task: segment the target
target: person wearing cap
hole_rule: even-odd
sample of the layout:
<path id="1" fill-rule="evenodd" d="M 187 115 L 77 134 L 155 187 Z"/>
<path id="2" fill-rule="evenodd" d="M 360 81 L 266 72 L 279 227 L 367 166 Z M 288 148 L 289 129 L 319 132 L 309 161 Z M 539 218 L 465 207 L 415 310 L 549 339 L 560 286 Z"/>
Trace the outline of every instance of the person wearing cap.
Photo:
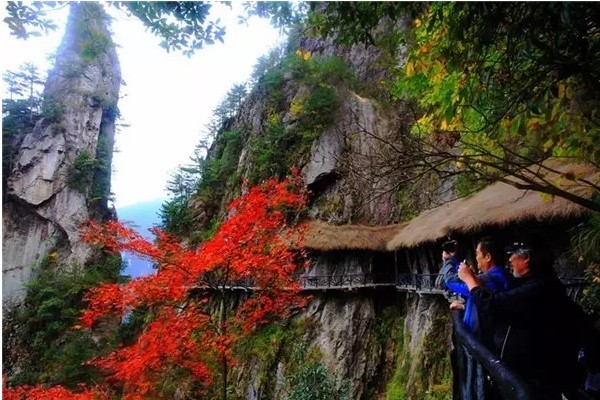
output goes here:
<path id="1" fill-rule="evenodd" d="M 489 290 L 466 264 L 460 264 L 458 272 L 459 278 L 465 283 L 470 292 L 470 297 L 482 315 L 486 315 L 488 321 L 492 321 L 496 332 L 494 338 L 493 349 L 499 357 L 503 361 L 529 384 L 538 398 L 546 400 L 560 400 L 563 394 L 569 399 L 578 399 L 577 386 L 581 382 L 582 372 L 577 363 L 579 349 L 597 335 L 593 333 L 583 311 L 569 299 L 562 284 L 555 274 L 551 263 L 543 258 L 549 255 L 549 251 L 541 252 L 539 244 L 531 240 L 516 242 L 506 250 L 510 257 L 509 261 L 514 279 L 511 288 L 504 292 L 494 292 Z"/>
<path id="2" fill-rule="evenodd" d="M 436 287 L 443 289 L 447 289 L 447 276 L 457 276 L 458 265 L 460 264 L 460 260 L 458 257 L 458 244 L 456 240 L 448 240 L 442 244 L 442 267 L 439 272 L 438 277 L 436 280 Z"/>
<path id="3" fill-rule="evenodd" d="M 508 289 L 508 279 L 502 267 L 497 264 L 502 258 L 495 240 L 491 237 L 487 236 L 480 239 L 476 247 L 476 260 L 479 273 L 478 278 L 490 291 L 504 291 Z M 462 399 L 484 399 L 489 398 L 491 393 L 485 377 L 483 367 L 464 352 L 463 348 L 457 348 L 455 363 L 462 366 L 459 370 L 459 379 L 456 396 Z M 489 341 L 490 332 L 482 328 L 477 308 L 470 297 L 470 293 L 466 284 L 459 279 L 457 270 L 448 268 L 444 272 L 444 280 L 447 287 L 450 291 L 457 293 L 466 299 L 466 302 L 457 300 L 451 303 L 450 308 L 464 310 L 463 320 L 468 329 L 480 340 L 486 345 Z"/>
<path id="4" fill-rule="evenodd" d="M 490 291 L 504 291 L 508 289 L 509 285 L 509 281 L 502 267 L 498 265 L 498 261 L 502 259 L 495 240 L 491 236 L 487 236 L 480 239 L 476 247 L 476 258 L 478 274 L 478 278 Z M 467 302 L 459 301 L 455 301 L 451 303 L 450 308 L 465 310 L 463 321 L 470 331 L 477 334 L 479 331 L 479 319 L 473 303 L 470 298 L 470 292 L 467 286 L 458 276 L 458 269 L 448 269 L 444 271 L 444 281 L 448 290 L 457 293 L 465 298 Z"/>

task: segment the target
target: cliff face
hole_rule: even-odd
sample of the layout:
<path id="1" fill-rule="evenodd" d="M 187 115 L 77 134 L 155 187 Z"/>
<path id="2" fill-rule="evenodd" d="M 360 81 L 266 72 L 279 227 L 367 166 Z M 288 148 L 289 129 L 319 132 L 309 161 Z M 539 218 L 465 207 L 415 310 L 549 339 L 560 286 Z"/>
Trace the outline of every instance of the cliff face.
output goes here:
<path id="1" fill-rule="evenodd" d="M 56 63 L 48 78 L 44 92 L 43 115 L 31 132 L 24 132 L 12 158 L 12 168 L 8 177 L 7 194 L 3 207 L 3 304 L 19 303 L 25 294 L 23 286 L 30 279 L 36 268 L 51 251 L 56 251 L 58 259 L 64 265 L 83 264 L 90 258 L 91 250 L 80 238 L 79 225 L 90 218 L 103 219 L 111 217 L 106 203 L 110 192 L 110 170 L 118 96 L 121 79 L 119 63 L 107 26 L 107 18 L 101 6 L 95 3 L 73 3 L 65 37 L 56 55 Z"/>
<path id="2" fill-rule="evenodd" d="M 235 178 L 256 180 L 256 171 L 286 171 L 278 166 L 277 161 L 286 160 L 285 166 L 298 166 L 312 194 L 309 216 L 335 224 L 381 225 L 401 221 L 417 208 L 425 207 L 440 200 L 436 183 L 428 192 L 418 190 L 408 194 L 405 171 L 394 168 L 395 146 L 402 146 L 402 138 L 412 117 L 402 105 L 377 95 L 379 86 L 386 78 L 386 68 L 392 63 L 402 63 L 402 51 L 393 58 L 377 47 L 354 46 L 350 48 L 340 48 L 327 41 L 303 40 L 296 57 L 283 59 L 290 67 L 281 71 L 268 71 L 233 119 L 228 121 L 223 131 L 244 143 L 236 146 L 222 134 L 217 137 L 208 157 L 224 165 L 228 151 L 235 147 Z M 292 348 L 300 342 L 308 350 L 301 364 L 316 360 L 327 368 L 330 378 L 352 399 L 394 398 L 402 399 L 451 398 L 449 355 L 450 347 L 450 327 L 446 300 L 442 297 L 428 297 L 401 293 L 392 288 L 362 291 L 314 292 L 312 302 L 288 327 L 285 334 L 275 335 L 269 330 L 256 334 L 271 343 L 270 356 L 249 357 L 237 366 L 236 393 L 248 399 L 284 398 L 287 390 L 285 382 L 300 373 L 298 363 L 293 362 Z M 393 254 L 365 252 L 316 253 L 310 275 L 394 272 Z M 201 224 L 209 211 L 204 198 L 191 201 Z M 350 71 L 348 75 L 336 68 L 337 79 L 331 71 L 334 58 L 343 59 Z M 230 184 L 221 201 L 221 218 L 224 205 L 236 194 L 236 187 Z M 337 101 L 324 102 L 326 89 Z M 292 140 L 298 133 L 309 142 L 304 143 Z M 310 108 L 312 103 L 318 96 L 320 108 Z M 277 153 L 275 160 L 266 149 Z"/>

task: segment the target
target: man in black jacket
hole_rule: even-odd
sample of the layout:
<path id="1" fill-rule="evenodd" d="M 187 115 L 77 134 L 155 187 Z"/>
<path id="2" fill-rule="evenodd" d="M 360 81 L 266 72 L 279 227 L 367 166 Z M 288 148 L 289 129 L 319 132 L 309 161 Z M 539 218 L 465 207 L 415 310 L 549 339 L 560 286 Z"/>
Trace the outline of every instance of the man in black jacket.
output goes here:
<path id="1" fill-rule="evenodd" d="M 494 293 L 486 289 L 467 266 L 461 265 L 458 273 L 460 278 L 468 286 L 472 300 L 477 304 L 480 314 L 486 318 L 495 331 L 494 340 L 495 352 L 507 365 L 525 379 L 531 386 L 537 398 L 547 400 L 561 400 L 561 392 L 569 399 L 578 399 L 577 388 L 583 377 L 583 372 L 578 362 L 578 355 L 580 348 L 585 347 L 597 335 L 582 310 L 567 297 L 564 287 L 556 276 L 550 264 L 544 263 L 541 258 L 542 254 L 534 243 L 518 242 L 509 249 L 512 272 L 515 278 L 511 289 L 505 292 Z"/>

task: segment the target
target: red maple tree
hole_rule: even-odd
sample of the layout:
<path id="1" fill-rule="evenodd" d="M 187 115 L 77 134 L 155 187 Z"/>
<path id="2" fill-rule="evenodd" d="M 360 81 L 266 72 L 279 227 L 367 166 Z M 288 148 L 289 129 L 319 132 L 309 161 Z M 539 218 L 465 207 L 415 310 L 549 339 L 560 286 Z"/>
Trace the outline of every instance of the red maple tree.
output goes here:
<path id="1" fill-rule="evenodd" d="M 56 386 L 48 388 L 41 385 L 35 386 L 20 386 L 15 388 L 7 387 L 3 380 L 2 400 L 65 400 L 106 400 L 110 399 L 109 390 L 105 387 L 96 386 L 92 388 L 82 386 L 78 392 L 73 392 L 61 386 Z"/>
<path id="2" fill-rule="evenodd" d="M 136 278 L 125 284 L 103 284 L 87 293 L 88 306 L 81 318 L 81 325 L 92 330 L 106 318 L 122 318 L 139 307 L 151 310 L 154 317 L 133 344 L 121 347 L 105 356 L 89 362 L 106 372 L 107 383 L 126 399 L 134 399 L 171 397 L 178 391 L 200 393 L 218 379 L 221 385 L 221 397 L 226 398 L 228 370 L 234 362 L 231 348 L 239 338 L 275 318 L 285 318 L 305 305 L 308 299 L 300 295 L 300 287 L 295 274 L 300 266 L 306 266 L 304 254 L 298 250 L 303 228 L 293 222 L 305 205 L 306 198 L 298 176 L 281 182 L 272 180 L 251 188 L 228 206 L 228 217 L 211 240 L 196 249 L 187 247 L 155 228 L 156 241 L 152 244 L 135 231 L 115 221 L 102 225 L 90 221 L 84 231 L 84 240 L 104 247 L 108 251 L 128 251 L 153 260 L 159 268 L 155 275 Z M 236 289 L 244 292 L 238 306 L 232 307 L 229 300 Z M 21 391 L 10 398 L 20 399 L 25 392 Z M 47 390 L 65 390 L 60 387 Z"/>

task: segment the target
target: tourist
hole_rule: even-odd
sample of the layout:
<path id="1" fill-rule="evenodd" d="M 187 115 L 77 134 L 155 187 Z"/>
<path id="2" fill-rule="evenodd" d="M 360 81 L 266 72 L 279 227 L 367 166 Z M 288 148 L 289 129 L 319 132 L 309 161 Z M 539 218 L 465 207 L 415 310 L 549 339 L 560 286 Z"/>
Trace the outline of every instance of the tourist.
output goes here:
<path id="1" fill-rule="evenodd" d="M 517 242 L 508 249 L 514 282 L 509 290 L 504 292 L 491 292 L 477 275 L 464 263 L 459 266 L 458 275 L 470 290 L 470 298 L 480 313 L 493 321 L 496 333 L 493 347 L 499 358 L 524 379 L 530 386 L 537 399 L 552 400 L 561 400 L 561 392 L 569 399 L 578 399 L 577 387 L 582 383 L 583 372 L 578 363 L 578 355 L 581 347 L 595 353 L 600 342 L 596 336 L 581 309 L 567 297 L 564 287 L 554 273 L 550 260 L 543 260 L 550 254 L 547 249 L 543 252 L 538 244 L 531 240 Z"/>
<path id="2" fill-rule="evenodd" d="M 480 400 L 492 398 L 493 390 L 490 386 L 482 366 L 471 358 L 463 348 L 458 346 L 454 355 L 453 363 L 458 370 L 458 387 L 455 387 L 456 395 L 464 400 Z M 491 291 L 504 291 L 508 289 L 508 278 L 500 262 L 502 255 L 494 239 L 490 237 L 484 237 L 478 241 L 475 253 L 479 280 Z M 483 329 L 477 308 L 470 297 L 469 287 L 458 278 L 458 271 L 448 266 L 444 270 L 444 282 L 449 290 L 463 296 L 464 300 L 456 300 L 451 303 L 450 308 L 454 310 L 464 310 L 463 320 L 470 332 L 484 344 L 491 344 L 493 340 L 489 329 Z M 446 256 L 448 265 L 456 258 L 454 254 L 444 252 L 442 257 Z M 467 265 L 464 261 L 461 265 Z"/>

